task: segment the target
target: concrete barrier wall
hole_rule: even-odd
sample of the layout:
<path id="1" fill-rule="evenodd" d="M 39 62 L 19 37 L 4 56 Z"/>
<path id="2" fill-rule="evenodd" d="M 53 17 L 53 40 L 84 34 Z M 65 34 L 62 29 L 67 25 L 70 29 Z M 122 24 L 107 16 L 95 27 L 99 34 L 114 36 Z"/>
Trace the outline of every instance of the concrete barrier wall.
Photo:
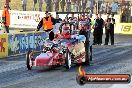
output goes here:
<path id="1" fill-rule="evenodd" d="M 11 56 L 24 54 L 25 53 L 29 50 L 39 51 L 43 49 L 44 44 L 44 40 L 46 39 L 48 35 L 44 32 L 30 32 L 28 33 L 23 33 L 11 34 L 5 35 L 7 34 L 1 34 L 0 37 L 0 58 Z"/>

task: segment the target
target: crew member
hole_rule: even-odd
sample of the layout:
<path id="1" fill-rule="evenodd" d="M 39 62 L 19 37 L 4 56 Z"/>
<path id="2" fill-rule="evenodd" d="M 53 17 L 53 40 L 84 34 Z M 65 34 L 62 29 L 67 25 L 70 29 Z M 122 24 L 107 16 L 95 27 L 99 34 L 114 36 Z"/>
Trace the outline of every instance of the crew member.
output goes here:
<path id="1" fill-rule="evenodd" d="M 97 45 L 95 44 L 101 45 L 102 43 L 102 37 L 103 33 L 104 21 L 101 17 L 101 13 L 98 17 L 98 14 L 96 14 L 96 16 L 94 28 L 94 33 L 93 31 L 94 38 L 93 45 Z"/>
<path id="2" fill-rule="evenodd" d="M 10 21 L 10 14 L 8 10 L 10 8 L 6 5 L 5 4 L 4 9 L 2 13 L 2 24 L 4 25 L 3 28 L 4 33 L 7 32 L 5 33 L 9 33 L 9 29 Z"/>
<path id="3" fill-rule="evenodd" d="M 39 31 L 42 26 L 43 26 L 45 32 L 49 32 L 49 31 L 53 30 L 53 25 L 55 25 L 55 19 L 53 17 L 49 16 L 49 14 L 47 10 L 45 14 L 46 14 L 46 17 L 42 18 L 42 19 L 39 23 L 37 27 L 37 31 Z"/>
<path id="4" fill-rule="evenodd" d="M 80 21 L 84 21 L 85 19 L 85 14 L 81 14 L 79 20 Z"/>
<path id="5" fill-rule="evenodd" d="M 87 24 L 87 28 L 89 32 L 88 33 L 88 37 L 90 37 L 91 29 L 91 24 L 92 26 L 91 21 L 90 15 L 89 13 L 86 17 Z"/>
<path id="6" fill-rule="evenodd" d="M 112 14 L 112 18 L 108 18 L 107 21 L 106 26 L 105 24 L 106 28 L 106 33 L 105 44 L 103 45 L 108 45 L 109 40 L 109 36 L 110 34 L 111 44 L 112 45 L 114 45 L 114 29 L 115 19 L 113 18 L 114 14 L 113 16 Z"/>
<path id="7" fill-rule="evenodd" d="M 93 32 L 93 45 L 96 45 L 97 43 L 97 37 L 98 29 L 98 25 L 97 20 L 99 19 L 98 14 L 96 14 L 96 18 L 93 20 L 95 21 L 93 27 L 94 31 Z"/>
<path id="8" fill-rule="evenodd" d="M 60 18 L 58 14 L 56 14 L 56 23 L 61 23 L 62 19 Z"/>
<path id="9" fill-rule="evenodd" d="M 101 45 L 102 43 L 103 30 L 105 23 L 103 19 L 101 18 L 101 14 L 99 14 L 99 24 L 98 33 L 99 31 L 98 36 L 99 40 L 98 41 L 98 45 Z"/>

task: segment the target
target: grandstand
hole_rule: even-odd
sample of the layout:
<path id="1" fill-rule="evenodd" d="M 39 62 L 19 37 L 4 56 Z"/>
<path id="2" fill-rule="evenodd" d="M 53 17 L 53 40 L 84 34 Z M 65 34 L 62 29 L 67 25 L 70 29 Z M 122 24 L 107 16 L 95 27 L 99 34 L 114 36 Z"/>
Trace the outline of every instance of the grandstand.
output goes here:
<path id="1" fill-rule="evenodd" d="M 23 0 L 11 0 L 10 4 L 10 8 L 13 10 L 17 10 L 21 11 L 22 9 L 22 5 L 21 1 Z M 27 0 L 27 9 L 28 11 L 32 11 L 33 5 L 33 0 Z M 5 1 L 6 0 L 0 0 L 0 8 L 3 9 Z M 44 12 L 46 7 L 44 6 L 46 6 L 44 2 L 42 7 L 43 9 Z M 39 7 L 37 2 L 36 7 L 38 11 L 38 7 Z"/>
<path id="2" fill-rule="evenodd" d="M 22 5 L 21 1 L 23 0 L 11 0 L 10 5 L 11 9 L 13 10 L 17 10 L 21 11 L 22 9 Z M 32 11 L 33 7 L 33 0 L 27 0 L 27 9 L 28 11 Z M 132 3 L 132 0 L 104 0 L 105 2 L 109 2 L 110 4 L 115 1 L 118 1 L 120 5 L 122 1 L 128 1 Z M 46 9 L 46 2 L 45 4 L 44 0 L 42 0 L 43 2 L 42 7 L 42 11 L 45 11 Z M 3 9 L 4 5 L 5 1 L 4 3 L 5 0 L 1 0 L 0 3 L 0 8 Z M 39 6 L 37 2 L 37 4 L 36 5 L 37 11 Z M 99 2 L 103 0 L 95 0 L 96 3 L 98 1 Z M 122 9 L 120 7 L 119 12 L 122 12 L 120 10 Z M 74 2 L 76 0 L 71 0 Z M 60 11 L 62 10 L 60 9 L 59 9 Z M 79 1 L 80 1 L 81 0 L 79 0 Z M 73 4 L 74 4 L 75 3 L 73 3 Z M 52 4 L 52 6 L 53 6 L 53 5 Z M 94 10 L 94 12 L 95 12 L 95 11 Z"/>

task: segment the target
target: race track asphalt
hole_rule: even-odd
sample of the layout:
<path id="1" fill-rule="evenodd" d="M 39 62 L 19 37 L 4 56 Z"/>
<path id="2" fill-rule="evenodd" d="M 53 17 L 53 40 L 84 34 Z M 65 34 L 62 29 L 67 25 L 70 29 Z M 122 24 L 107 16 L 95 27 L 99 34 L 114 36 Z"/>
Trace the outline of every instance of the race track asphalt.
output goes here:
<path id="1" fill-rule="evenodd" d="M 53 69 L 45 67 L 39 68 L 32 67 L 34 68 L 30 71 L 27 70 L 25 63 L 25 55 L 21 56 L 15 57 L 5 58 L 4 58 L 0 60 L 0 88 L 132 88 L 132 82 L 128 84 L 86 84 L 83 86 L 78 85 L 76 81 L 76 75 L 78 70 L 78 66 L 75 66 L 73 67 L 69 70 L 64 70 L 66 69 L 62 66 Z M 83 66 L 83 67 L 89 75 L 90 74 L 128 74 L 132 75 L 132 35 L 115 35 L 115 44 L 114 46 L 108 45 L 109 46 L 99 45 L 93 46 L 93 60 L 90 66 Z M 104 40 L 104 39 L 105 35 L 103 38 L 103 42 Z"/>

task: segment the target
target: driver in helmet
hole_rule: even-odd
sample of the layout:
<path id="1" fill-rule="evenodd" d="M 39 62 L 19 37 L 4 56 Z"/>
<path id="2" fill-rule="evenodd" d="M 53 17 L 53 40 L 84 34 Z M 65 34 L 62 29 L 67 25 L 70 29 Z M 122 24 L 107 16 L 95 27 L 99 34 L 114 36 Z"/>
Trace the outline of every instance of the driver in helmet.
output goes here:
<path id="1" fill-rule="evenodd" d="M 70 28 L 68 26 L 65 26 L 64 28 L 63 26 L 62 35 L 69 35 L 70 33 Z"/>
<path id="2" fill-rule="evenodd" d="M 62 27 L 62 30 L 60 30 L 60 33 L 54 34 L 54 39 L 60 39 L 67 35 L 70 35 L 70 30 L 69 26 L 65 25 Z"/>

